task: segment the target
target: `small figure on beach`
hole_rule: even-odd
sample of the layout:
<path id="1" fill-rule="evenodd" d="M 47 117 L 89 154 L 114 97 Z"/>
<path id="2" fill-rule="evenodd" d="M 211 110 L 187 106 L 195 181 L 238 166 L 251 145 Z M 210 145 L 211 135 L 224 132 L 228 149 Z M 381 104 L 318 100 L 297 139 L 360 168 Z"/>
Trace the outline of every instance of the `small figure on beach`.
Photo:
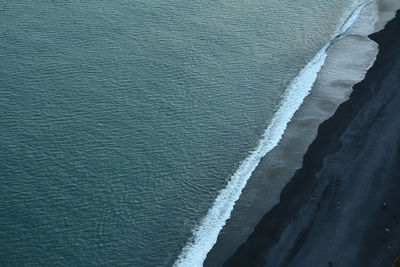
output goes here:
<path id="1" fill-rule="evenodd" d="M 383 203 L 382 209 L 386 209 L 388 205 L 386 204 L 388 203 Z"/>
<path id="2" fill-rule="evenodd" d="M 387 250 L 388 253 L 392 252 L 391 251 L 391 247 L 392 246 L 388 245 Z"/>

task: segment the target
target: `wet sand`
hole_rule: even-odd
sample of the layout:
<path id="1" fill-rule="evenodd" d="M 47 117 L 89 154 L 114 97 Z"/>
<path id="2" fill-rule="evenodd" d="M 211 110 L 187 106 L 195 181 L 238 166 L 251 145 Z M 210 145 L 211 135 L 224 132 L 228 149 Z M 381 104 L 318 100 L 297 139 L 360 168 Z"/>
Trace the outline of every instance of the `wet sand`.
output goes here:
<path id="1" fill-rule="evenodd" d="M 400 15 L 398 11 L 396 18 L 387 24 L 384 30 L 369 37 L 380 45 L 377 59 L 363 81 L 354 86 L 349 100 L 340 105 L 333 116 L 320 125 L 316 139 L 312 142 L 303 158 L 303 163 L 281 193 L 280 202 L 265 214 L 245 243 L 244 242 L 229 260 L 225 262 L 225 266 L 328 266 L 330 261 L 333 266 L 391 266 L 395 257 L 400 255 L 400 91 Z M 386 251 L 389 245 L 392 251 Z M 383 208 L 385 202 L 387 207 Z"/>

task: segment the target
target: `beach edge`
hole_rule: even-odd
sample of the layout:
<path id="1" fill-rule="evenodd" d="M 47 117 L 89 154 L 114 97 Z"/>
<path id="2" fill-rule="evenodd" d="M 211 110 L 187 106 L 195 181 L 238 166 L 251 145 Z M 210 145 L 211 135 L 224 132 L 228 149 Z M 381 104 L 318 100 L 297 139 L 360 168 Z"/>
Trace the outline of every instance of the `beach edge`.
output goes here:
<path id="1" fill-rule="evenodd" d="M 292 231 L 287 229 L 296 218 L 300 212 L 309 212 L 311 218 L 315 212 L 320 213 L 325 209 L 329 211 L 326 201 L 327 191 L 316 192 L 319 187 L 328 188 L 330 184 L 336 182 L 328 179 L 322 180 L 316 178 L 327 156 L 336 152 L 344 144 L 339 140 L 348 128 L 339 126 L 349 124 L 353 116 L 351 114 L 362 108 L 362 103 L 354 104 L 358 101 L 368 101 L 372 96 L 368 95 L 368 91 L 362 89 L 373 82 L 374 73 L 382 73 L 382 69 L 386 64 L 381 59 L 391 53 L 384 41 L 394 34 L 390 31 L 395 23 L 399 23 L 400 15 L 398 10 L 396 18 L 390 21 L 383 30 L 368 36 L 378 42 L 380 47 L 377 59 L 372 67 L 368 71 L 364 80 L 356 84 L 348 100 L 341 104 L 332 117 L 322 123 L 319 127 L 317 136 L 308 149 L 304 157 L 302 166 L 284 188 L 280 196 L 280 202 L 265 214 L 245 243 L 225 262 L 225 266 L 237 266 L 244 263 L 248 266 L 254 266 L 263 265 L 267 262 L 273 266 L 286 266 L 298 255 L 313 228 L 313 219 L 307 222 L 303 220 L 304 226 L 297 236 L 293 237 L 294 241 L 292 246 L 288 245 L 281 254 L 277 252 L 279 240 L 287 238 L 283 236 L 285 231 Z M 359 257 L 358 263 L 364 262 L 368 255 L 373 255 L 371 245 L 364 247 L 370 242 L 363 240 L 363 257 Z M 273 252 L 275 256 L 280 255 L 273 260 L 267 260 L 273 256 L 267 254 Z M 366 222 L 370 228 L 379 222 Z M 353 260 L 350 256 L 342 256 L 349 261 Z M 391 260 L 384 258 L 386 264 Z M 280 265 L 274 265 L 270 262 L 280 263 Z M 380 263 L 382 262 L 382 258 L 378 258 Z M 351 265 L 338 265 L 342 267 Z M 392 183 L 385 186 L 393 186 Z M 328 258 L 324 264 L 328 264 Z"/>

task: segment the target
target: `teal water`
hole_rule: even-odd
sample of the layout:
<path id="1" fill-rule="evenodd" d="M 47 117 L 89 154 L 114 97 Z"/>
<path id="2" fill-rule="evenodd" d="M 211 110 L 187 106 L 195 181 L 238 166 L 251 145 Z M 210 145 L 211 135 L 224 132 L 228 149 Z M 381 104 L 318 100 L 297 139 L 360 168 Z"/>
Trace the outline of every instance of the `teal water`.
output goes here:
<path id="1" fill-rule="evenodd" d="M 353 1 L 349 0 L 335 0 L 328 3 L 316 3 L 310 0 L 274 0 L 249 2 L 237 1 L 165 1 L 9 1 L 0 3 L 0 238 L 2 245 L 0 252 L 0 265 L 46 266 L 50 265 L 83 266 L 169 266 L 174 262 L 217 196 L 241 162 L 255 147 L 273 115 L 284 91 L 299 71 L 330 38 Z"/>

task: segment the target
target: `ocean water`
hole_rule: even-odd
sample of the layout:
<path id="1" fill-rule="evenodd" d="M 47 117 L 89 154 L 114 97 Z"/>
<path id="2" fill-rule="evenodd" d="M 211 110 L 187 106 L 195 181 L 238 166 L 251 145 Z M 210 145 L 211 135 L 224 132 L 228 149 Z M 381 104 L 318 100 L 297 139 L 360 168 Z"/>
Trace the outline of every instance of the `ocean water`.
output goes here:
<path id="1" fill-rule="evenodd" d="M 221 197 L 221 192 L 239 172 L 245 177 L 251 168 L 239 168 L 253 153 L 269 126 L 276 121 L 276 113 L 290 86 L 311 83 L 308 79 L 295 79 L 302 70 L 341 28 L 356 5 L 355 0 L 314 1 L 306 0 L 228 1 L 100 1 L 7 1 L 0 4 L 0 241 L 0 265 L 46 266 L 50 265 L 81 266 L 169 266 L 186 257 L 191 262 L 201 262 L 223 223 L 241 189 L 234 188 Z M 186 253 L 193 244 L 200 244 L 202 255 Z M 212 213 L 216 198 L 221 208 Z M 214 229 L 214 236 L 202 238 L 210 233 L 207 229 Z"/>

